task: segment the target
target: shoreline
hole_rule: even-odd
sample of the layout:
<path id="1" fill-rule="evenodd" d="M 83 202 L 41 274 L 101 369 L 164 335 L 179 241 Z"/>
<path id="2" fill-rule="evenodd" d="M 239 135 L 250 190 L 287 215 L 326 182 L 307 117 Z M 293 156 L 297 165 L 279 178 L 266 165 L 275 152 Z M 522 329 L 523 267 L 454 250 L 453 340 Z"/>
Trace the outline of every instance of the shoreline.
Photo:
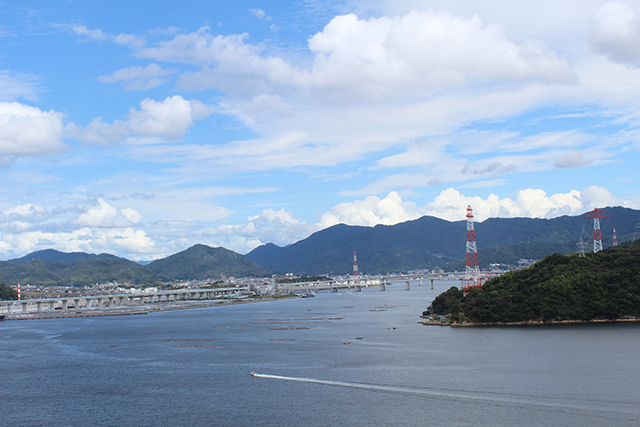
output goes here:
<path id="1" fill-rule="evenodd" d="M 542 321 L 527 321 L 502 323 L 498 322 L 476 323 L 451 323 L 431 322 L 427 321 L 419 322 L 425 325 L 448 326 L 455 327 L 488 327 L 511 326 L 548 326 L 574 324 L 585 324 L 608 323 L 636 323 L 640 322 L 640 318 L 622 318 L 620 319 L 605 319 L 583 320 L 573 320 L 551 321 L 546 322 Z"/>
<path id="2" fill-rule="evenodd" d="M 282 297 L 251 298 L 234 301 L 228 300 L 196 301 L 173 301 L 168 304 L 160 306 L 154 304 L 163 304 L 159 303 L 147 304 L 139 306 L 124 306 L 109 308 L 82 310 L 74 310 L 54 312 L 50 311 L 44 312 L 9 314 L 5 315 L 4 321 L 15 320 L 28 320 L 51 319 L 86 317 L 118 316 L 125 315 L 134 315 L 176 310 L 191 309 L 239 304 L 244 304 L 257 302 L 299 298 L 298 296 Z"/>

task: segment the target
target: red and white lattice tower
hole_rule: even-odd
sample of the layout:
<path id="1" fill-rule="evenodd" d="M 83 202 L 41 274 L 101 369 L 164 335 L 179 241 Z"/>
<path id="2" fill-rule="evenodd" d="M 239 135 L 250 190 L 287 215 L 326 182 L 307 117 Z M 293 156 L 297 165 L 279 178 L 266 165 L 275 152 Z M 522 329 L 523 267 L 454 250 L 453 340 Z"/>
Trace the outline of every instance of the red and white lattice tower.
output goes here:
<path id="1" fill-rule="evenodd" d="M 359 273 L 358 272 L 358 268 L 357 261 L 356 252 L 354 249 L 353 264 L 353 276 L 355 276 L 357 277 Z"/>
<path id="2" fill-rule="evenodd" d="M 614 247 L 617 246 L 618 242 L 617 241 L 617 237 L 616 230 L 614 227 L 613 232 L 613 245 Z"/>
<path id="3" fill-rule="evenodd" d="M 17 289 L 18 296 L 18 300 L 21 300 L 21 286 L 19 282 L 18 283 L 18 291 Z"/>
<path id="4" fill-rule="evenodd" d="M 467 221 L 466 261 L 465 277 L 464 281 L 463 292 L 467 292 L 473 287 L 481 288 L 482 286 L 479 270 L 478 258 L 475 233 L 473 219 L 474 218 L 471 206 L 468 206 L 466 215 Z"/>
<path id="5" fill-rule="evenodd" d="M 600 252 L 603 248 L 602 245 L 602 241 L 600 227 L 600 218 L 608 218 L 608 216 L 600 215 L 605 211 L 594 208 L 594 210 L 589 212 L 590 216 L 584 217 L 587 219 L 594 219 L 594 253 Z"/>

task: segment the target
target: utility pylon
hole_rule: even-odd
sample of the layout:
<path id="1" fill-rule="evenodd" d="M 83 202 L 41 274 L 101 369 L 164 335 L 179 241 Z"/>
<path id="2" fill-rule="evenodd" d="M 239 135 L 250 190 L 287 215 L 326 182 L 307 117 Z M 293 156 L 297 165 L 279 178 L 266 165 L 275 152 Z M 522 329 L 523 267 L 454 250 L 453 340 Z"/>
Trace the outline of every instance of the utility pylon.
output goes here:
<path id="1" fill-rule="evenodd" d="M 356 277 L 359 275 L 357 261 L 356 252 L 354 249 L 353 262 L 353 276 Z"/>
<path id="2" fill-rule="evenodd" d="M 600 252 L 603 248 L 602 245 L 602 241 L 600 227 L 600 218 L 608 218 L 608 216 L 600 215 L 605 211 L 594 208 L 594 210 L 589 212 L 590 216 L 585 217 L 585 219 L 594 219 L 594 253 Z"/>
<path id="3" fill-rule="evenodd" d="M 467 208 L 467 212 L 466 216 L 467 220 L 467 230 L 466 253 L 466 260 L 465 277 L 463 287 L 463 292 L 466 293 L 472 288 L 481 288 L 482 284 L 479 272 L 478 258 L 476 240 L 473 219 L 474 218 L 470 204 Z"/>

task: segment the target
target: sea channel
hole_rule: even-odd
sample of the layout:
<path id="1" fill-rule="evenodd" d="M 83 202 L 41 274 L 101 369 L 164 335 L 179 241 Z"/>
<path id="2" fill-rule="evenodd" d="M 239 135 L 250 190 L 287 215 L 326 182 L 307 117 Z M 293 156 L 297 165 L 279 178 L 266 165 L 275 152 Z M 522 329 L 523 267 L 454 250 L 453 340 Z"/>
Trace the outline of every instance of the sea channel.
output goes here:
<path id="1" fill-rule="evenodd" d="M 445 327 L 420 324 L 420 314 L 438 294 L 455 283 L 436 280 L 435 289 L 412 282 L 408 291 L 402 281 L 381 291 L 376 287 L 330 293 L 321 291 L 314 297 L 159 312 L 144 315 L 10 321 L 0 322 L 0 426 L 14 426 L 460 426 L 640 426 L 640 324 L 595 324 L 511 327 Z"/>

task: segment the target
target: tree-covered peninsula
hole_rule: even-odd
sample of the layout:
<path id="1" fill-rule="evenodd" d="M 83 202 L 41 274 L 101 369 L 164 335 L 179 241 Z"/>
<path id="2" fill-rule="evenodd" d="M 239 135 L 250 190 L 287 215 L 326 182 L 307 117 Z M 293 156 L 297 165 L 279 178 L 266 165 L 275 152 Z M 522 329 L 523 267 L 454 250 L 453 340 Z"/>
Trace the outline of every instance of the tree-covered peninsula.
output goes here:
<path id="1" fill-rule="evenodd" d="M 616 247 L 593 254 L 588 254 L 583 258 L 577 255 L 551 255 L 527 269 L 507 273 L 485 283 L 482 289 L 473 289 L 466 295 L 454 287 L 439 295 L 424 314 L 449 315 L 450 323 L 505 323 L 608 320 L 640 317 L 640 247 L 636 244 Z"/>
<path id="2" fill-rule="evenodd" d="M 0 300 L 16 300 L 18 299 L 18 295 L 16 291 L 3 283 L 0 283 Z"/>

